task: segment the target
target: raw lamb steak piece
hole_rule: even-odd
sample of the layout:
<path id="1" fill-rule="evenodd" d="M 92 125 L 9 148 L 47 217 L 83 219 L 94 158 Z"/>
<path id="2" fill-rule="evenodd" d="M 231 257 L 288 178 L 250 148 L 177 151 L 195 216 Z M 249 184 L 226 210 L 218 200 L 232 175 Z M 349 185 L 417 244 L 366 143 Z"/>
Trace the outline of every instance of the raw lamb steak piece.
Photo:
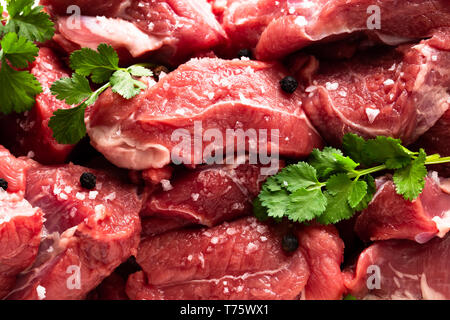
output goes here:
<path id="1" fill-rule="evenodd" d="M 30 269 L 20 275 L 14 289 L 6 298 L 10 299 L 82 299 L 118 266 L 136 252 L 140 236 L 140 223 L 138 213 L 142 204 L 134 187 L 127 186 L 108 174 L 73 165 L 55 166 L 48 167 L 32 163 L 27 173 L 27 187 L 25 198 L 33 205 L 42 208 L 45 220 L 45 232 L 36 261 Z M 90 172 L 96 175 L 97 181 L 95 190 L 88 190 L 81 187 L 79 179 L 83 172 Z"/>
<path id="2" fill-rule="evenodd" d="M 227 143 L 236 151 L 252 146 L 251 151 L 269 154 L 277 149 L 282 156 L 302 157 L 308 155 L 314 147 L 322 147 L 322 140 L 306 117 L 301 107 L 301 95 L 297 92 L 291 95 L 284 93 L 278 83 L 287 74 L 280 65 L 253 61 L 227 60 L 205 58 L 191 60 L 166 76 L 137 97 L 127 101 L 108 89 L 86 113 L 86 126 L 92 145 L 110 161 L 120 167 L 138 170 L 162 167 L 175 160 L 188 165 L 206 163 L 205 159 L 215 151 L 215 157 L 229 153 L 223 150 L 227 142 L 227 129 L 237 134 L 239 129 L 243 134 L 249 132 L 250 142 L 235 145 L 235 140 Z M 204 141 L 198 148 L 199 139 Z M 206 142 L 208 133 L 210 141 Z"/>
<path id="3" fill-rule="evenodd" d="M 342 276 L 338 265 L 342 262 L 343 246 L 334 228 L 310 227 L 318 230 L 311 229 L 294 231 L 299 239 L 300 249 L 288 255 L 281 248 L 281 239 L 286 231 L 281 227 L 272 227 L 261 223 L 252 217 L 220 225 L 211 229 L 185 230 L 170 232 L 143 240 L 138 251 L 137 261 L 143 270 L 130 276 L 127 283 L 127 294 L 132 299 L 293 299 L 313 297 L 332 298 L 339 298 L 344 290 Z M 319 276 L 326 269 L 330 270 L 324 277 Z M 328 292 L 324 291 L 325 286 L 330 288 Z"/>
<path id="4" fill-rule="evenodd" d="M 368 138 L 381 135 L 399 138 L 406 144 L 410 144 L 434 125 L 450 106 L 450 95 L 448 89 L 450 85 L 450 50 L 440 45 L 437 39 L 448 39 L 449 32 L 447 32 L 415 45 L 403 45 L 396 49 L 385 48 L 362 53 L 351 59 L 337 62 L 321 62 L 318 73 L 312 76 L 304 94 L 303 107 L 309 118 L 328 143 L 339 146 L 343 136 L 350 131 Z"/>
<path id="5" fill-rule="evenodd" d="M 44 47 L 40 49 L 38 56 L 31 66 L 31 72 L 41 84 L 43 92 L 36 97 L 36 105 L 29 111 L 19 115 L 0 116 L 0 143 L 9 149 L 16 156 L 28 156 L 44 164 L 56 164 L 63 163 L 75 146 L 59 144 L 53 137 L 53 132 L 48 126 L 49 121 L 52 116 L 54 111 L 61 109 L 68 109 L 72 107 L 59 100 L 50 92 L 50 88 L 53 82 L 61 78 L 70 76 L 57 57 L 50 49 Z"/>
<path id="6" fill-rule="evenodd" d="M 401 300 L 405 299 L 412 300 L 422 299 L 431 300 L 445 300 L 450 299 L 450 276 L 448 272 L 450 265 L 450 238 L 448 234 L 444 239 L 436 238 L 425 244 L 420 244 L 407 240 L 390 240 L 377 242 L 362 252 L 355 267 L 345 272 L 345 284 L 351 294 L 359 299 L 386 299 Z"/>
<path id="7" fill-rule="evenodd" d="M 83 0 L 67 1 L 45 0 L 40 2 L 45 4 L 54 15 L 63 15 L 58 18 L 56 23 L 58 32 L 55 40 L 65 48 L 71 49 L 77 46 L 95 48 L 101 43 L 109 44 L 119 51 L 125 50 L 134 58 L 153 53 L 153 58 L 165 63 L 169 63 L 174 65 L 184 62 L 194 54 L 207 51 L 223 42 L 226 38 L 226 34 L 212 12 L 210 4 L 203 0 L 132 0 L 124 2 L 107 0 L 95 5 L 88 1 Z M 67 16 L 66 11 L 69 5 L 78 5 L 81 9 L 81 17 L 75 26 L 73 17 Z"/>
<path id="8" fill-rule="evenodd" d="M 28 201 L 23 198 L 25 191 L 25 172 L 28 166 L 25 161 L 17 159 L 10 154 L 7 150 L 0 146 L 0 178 L 5 179 L 8 183 L 7 191 L 0 187 L 0 299 L 7 295 L 14 285 L 18 274 L 33 264 L 38 252 L 41 237 L 40 236 L 43 223 L 42 212 L 39 208 L 33 208 Z"/>
<path id="9" fill-rule="evenodd" d="M 389 178 L 384 177 L 377 180 L 377 191 L 367 209 L 362 212 L 357 218 L 355 226 L 355 231 L 362 240 L 368 241 L 394 239 L 407 239 L 415 241 L 419 243 L 424 243 L 436 236 L 443 237 L 450 229 L 450 179 L 440 179 L 435 171 L 430 173 L 426 180 L 425 188 L 421 194 L 416 200 L 412 201 L 405 200 L 402 196 L 396 193 L 393 181 Z"/>

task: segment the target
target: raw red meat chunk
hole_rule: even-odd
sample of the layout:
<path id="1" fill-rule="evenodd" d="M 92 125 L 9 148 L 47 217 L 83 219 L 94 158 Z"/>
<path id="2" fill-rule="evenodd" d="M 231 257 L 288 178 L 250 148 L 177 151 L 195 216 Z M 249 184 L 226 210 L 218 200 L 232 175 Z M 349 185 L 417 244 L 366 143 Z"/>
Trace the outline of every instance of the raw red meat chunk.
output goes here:
<path id="1" fill-rule="evenodd" d="M 303 107 L 310 120 L 328 143 L 339 146 L 343 136 L 350 131 L 368 138 L 381 135 L 399 138 L 406 144 L 410 144 L 434 125 L 449 108 L 450 95 L 447 89 L 450 85 L 450 51 L 439 44 L 439 39 L 448 39 L 448 32 L 441 34 L 437 34 L 435 38 L 423 41 L 418 44 L 401 46 L 396 49 L 383 48 L 362 53 L 349 60 L 339 61 L 325 61 L 320 63 L 318 73 L 312 76 L 304 94 Z"/>
<path id="2" fill-rule="evenodd" d="M 300 249 L 288 255 L 282 250 L 281 241 L 284 232 L 280 226 L 273 227 L 260 223 L 254 218 L 245 218 L 230 223 L 226 223 L 210 229 L 185 230 L 170 232 L 143 240 L 140 245 L 137 260 L 143 270 L 130 276 L 127 283 L 127 294 L 132 299 L 292 299 L 321 297 L 330 299 L 339 298 L 344 290 L 342 275 L 339 266 L 342 261 L 343 245 L 334 228 L 308 227 L 304 230 L 295 231 L 300 243 Z"/>
<path id="3" fill-rule="evenodd" d="M 345 276 L 345 284 L 351 294 L 360 299 L 408 299 L 415 300 L 419 299 L 438 300 L 450 299 L 450 276 L 448 272 L 450 265 L 450 238 L 448 234 L 444 239 L 436 238 L 425 244 L 420 244 L 407 240 L 390 240 L 377 242 L 362 252 L 355 267 L 346 271 Z"/>
<path id="4" fill-rule="evenodd" d="M 138 170 L 153 168 L 160 168 L 175 160 L 190 165 L 205 163 L 211 157 L 216 158 L 229 152 L 225 145 L 231 146 L 234 151 L 246 151 L 270 154 L 278 151 L 280 155 L 296 157 L 307 156 L 315 147 L 322 148 L 322 140 L 306 117 L 301 107 L 301 94 L 296 92 L 290 96 L 281 90 L 278 82 L 286 76 L 286 72 L 280 65 L 253 61 L 227 60 L 206 58 L 193 59 L 168 75 L 139 95 L 132 99 L 126 100 L 108 90 L 99 99 L 96 104 L 87 110 L 86 121 L 87 129 L 92 145 L 110 161 L 120 167 Z M 247 142 L 236 143 L 233 134 L 238 134 L 240 129 L 244 136 Z M 227 130 L 232 132 L 227 137 Z"/>
<path id="5" fill-rule="evenodd" d="M 403 239 L 407 239 L 415 241 L 419 243 L 424 243 L 436 236 L 443 238 L 450 229 L 450 179 L 440 179 L 436 172 L 430 172 L 427 178 L 424 190 L 416 200 L 412 201 L 405 200 L 401 195 L 397 194 L 394 183 L 391 179 L 385 177 L 377 180 L 377 191 L 367 209 L 362 212 L 357 218 L 355 226 L 355 230 L 359 237 L 366 241 L 372 240 Z"/>
<path id="6" fill-rule="evenodd" d="M 210 4 L 204 0 L 133 0 L 125 2 L 114 0 L 104 1 L 100 4 L 92 5 L 92 2 L 83 0 L 69 1 L 62 1 L 46 0 L 40 2 L 46 5 L 54 15 L 61 15 L 56 22 L 58 32 L 54 40 L 69 52 L 82 46 L 94 49 L 101 43 L 106 43 L 134 58 L 145 55 L 152 54 L 152 58 L 162 62 L 176 65 L 185 61 L 192 56 L 198 53 L 208 51 L 222 43 L 226 38 L 226 34 L 212 12 Z M 67 16 L 67 8 L 72 5 L 78 5 L 81 10 L 81 16 L 76 23 L 73 17 Z"/>
<path id="7" fill-rule="evenodd" d="M 25 198 L 33 205 L 41 208 L 45 216 L 44 232 L 37 259 L 32 268 L 21 274 L 12 292 L 8 295 L 7 299 L 82 299 L 118 266 L 132 255 L 136 254 L 141 228 L 138 214 L 142 203 L 133 187 L 125 185 L 117 179 L 108 174 L 73 165 L 45 167 L 32 162 L 27 174 L 27 187 Z M 97 180 L 95 189 L 89 190 L 82 188 L 80 184 L 80 175 L 85 172 L 90 172 L 96 175 Z"/>
<path id="8" fill-rule="evenodd" d="M 60 109 L 68 109 L 72 107 L 59 100 L 50 92 L 50 88 L 53 82 L 61 78 L 70 76 L 66 69 L 61 63 L 58 57 L 48 48 L 41 48 L 38 56 L 31 66 L 31 72 L 41 84 L 43 92 L 36 97 L 36 104 L 30 111 L 20 114 L 0 117 L 0 143 L 9 149 L 15 156 L 28 156 L 43 164 L 59 164 L 65 161 L 72 150 L 74 146 L 59 144 L 53 137 L 53 132 L 48 125 L 50 119 L 53 115 L 53 112 Z"/>

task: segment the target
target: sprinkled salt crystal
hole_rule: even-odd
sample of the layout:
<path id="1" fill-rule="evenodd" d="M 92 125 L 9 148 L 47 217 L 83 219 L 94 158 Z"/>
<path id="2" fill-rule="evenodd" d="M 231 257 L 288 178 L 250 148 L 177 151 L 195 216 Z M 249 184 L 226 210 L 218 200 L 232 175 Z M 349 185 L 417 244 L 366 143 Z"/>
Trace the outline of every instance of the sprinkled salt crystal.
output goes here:
<path id="1" fill-rule="evenodd" d="M 35 155 L 35 153 L 34 152 L 30 150 L 27 154 L 28 159 L 29 158 L 33 158 Z"/>
<path id="2" fill-rule="evenodd" d="M 305 90 L 305 92 L 309 93 L 314 92 L 317 88 L 317 86 L 311 85 L 313 86 L 308 86 Z"/>
<path id="3" fill-rule="evenodd" d="M 288 14 L 294 14 L 295 12 L 295 8 L 291 8 L 293 7 L 289 8 L 288 12 L 290 13 Z"/>
<path id="4" fill-rule="evenodd" d="M 46 295 L 46 291 L 45 287 L 44 287 L 40 285 L 39 284 L 36 288 L 36 290 L 39 300 L 41 300 L 45 299 Z"/>
<path id="5" fill-rule="evenodd" d="M 211 239 L 211 243 L 213 244 L 217 244 L 219 239 L 217 238 L 219 237 L 214 237 Z"/>
<path id="6" fill-rule="evenodd" d="M 104 197 L 104 198 L 105 201 L 109 200 L 111 201 L 115 199 L 116 199 L 116 194 L 117 193 L 113 192 Z"/>
<path id="7" fill-rule="evenodd" d="M 199 197 L 199 194 L 197 193 L 193 193 L 192 192 L 191 197 L 194 201 L 197 201 Z"/>
<path id="8" fill-rule="evenodd" d="M 70 194 L 73 189 L 69 186 L 67 186 L 64 188 L 64 192 L 67 194 Z"/>
<path id="9" fill-rule="evenodd" d="M 256 249 L 257 251 L 258 246 L 255 244 L 251 242 L 247 245 L 245 252 L 247 254 L 249 254 L 255 251 Z"/>
<path id="10" fill-rule="evenodd" d="M 338 89 L 339 85 L 337 82 L 332 83 L 328 82 L 326 82 L 326 89 L 332 91 Z"/>
<path id="11" fill-rule="evenodd" d="M 305 17 L 303 16 L 298 16 L 294 21 L 295 24 L 301 27 L 307 25 L 307 21 Z"/>
<path id="12" fill-rule="evenodd" d="M 173 189 L 173 187 L 170 182 L 170 181 L 166 179 L 162 179 L 161 182 L 162 187 L 164 191 L 169 191 Z"/>
<path id="13" fill-rule="evenodd" d="M 434 55 L 431 57 L 432 61 L 435 61 L 433 62 L 437 61 L 438 57 L 435 55 Z"/>
<path id="14" fill-rule="evenodd" d="M 64 200 L 67 200 L 68 198 L 68 196 L 64 193 L 61 192 L 59 195 L 60 198 Z"/>
<path id="15" fill-rule="evenodd" d="M 49 253 L 53 252 L 54 250 L 54 249 L 51 245 L 46 251 Z"/>
<path id="16" fill-rule="evenodd" d="M 339 91 L 338 94 L 342 97 L 346 97 L 347 96 L 347 92 L 343 90 Z"/>
<path id="17" fill-rule="evenodd" d="M 383 85 L 387 86 L 392 85 L 396 84 L 395 83 L 392 79 L 388 79 L 384 81 L 383 84 Z"/>
<path id="18" fill-rule="evenodd" d="M 188 255 L 187 259 L 188 261 L 192 261 L 193 257 L 191 254 L 189 255 Z"/>
<path id="19" fill-rule="evenodd" d="M 97 195 L 98 195 L 98 191 L 90 191 L 88 197 L 90 197 L 88 198 L 92 200 L 96 199 Z"/>
<path id="20" fill-rule="evenodd" d="M 55 184 L 53 191 L 53 192 L 55 195 L 59 195 L 60 194 L 62 190 L 57 186 Z"/>
<path id="21" fill-rule="evenodd" d="M 212 100 L 214 97 L 214 92 L 208 92 L 207 95 L 210 100 Z"/>
<path id="22" fill-rule="evenodd" d="M 377 109 L 367 108 L 365 109 L 366 113 L 366 114 L 370 123 L 373 123 L 376 118 L 380 112 L 381 111 Z"/>
<path id="23" fill-rule="evenodd" d="M 103 220 L 106 216 L 105 206 L 101 204 L 100 205 L 96 205 L 94 208 L 95 214 L 95 219 L 98 220 Z"/>
<path id="24" fill-rule="evenodd" d="M 247 57 L 243 56 L 239 58 L 241 59 L 239 60 L 243 61 L 247 61 L 251 60 Z"/>
<path id="25" fill-rule="evenodd" d="M 237 230 L 236 232 L 236 229 L 232 228 L 228 228 L 226 231 L 227 234 L 232 236 L 232 235 L 236 234 Z"/>
<path id="26" fill-rule="evenodd" d="M 261 235 L 260 240 L 263 242 L 267 241 L 267 237 L 263 236 L 262 237 Z"/>
<path id="27" fill-rule="evenodd" d="M 283 185 L 287 187 L 288 186 L 288 182 L 287 181 L 283 181 Z"/>
<path id="28" fill-rule="evenodd" d="M 238 292 L 238 293 L 243 291 L 243 286 L 239 286 L 236 288 L 236 292 Z"/>
<path id="29" fill-rule="evenodd" d="M 75 196 L 77 199 L 81 200 L 85 200 L 85 194 L 77 192 Z"/>

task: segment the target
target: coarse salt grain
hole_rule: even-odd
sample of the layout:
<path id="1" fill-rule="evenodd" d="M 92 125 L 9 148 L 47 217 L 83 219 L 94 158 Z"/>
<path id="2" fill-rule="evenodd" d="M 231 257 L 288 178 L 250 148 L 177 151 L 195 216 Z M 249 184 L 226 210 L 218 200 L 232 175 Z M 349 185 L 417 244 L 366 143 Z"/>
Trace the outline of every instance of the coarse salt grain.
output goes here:
<path id="1" fill-rule="evenodd" d="M 85 200 L 85 194 L 77 192 L 75 196 L 77 199 L 81 200 Z"/>
<path id="2" fill-rule="evenodd" d="M 39 284 L 36 288 L 36 290 L 39 300 L 41 300 L 45 299 L 46 295 L 46 291 L 45 287 L 44 287 L 40 285 Z"/>
<path id="3" fill-rule="evenodd" d="M 90 200 L 92 200 L 96 199 L 97 195 L 98 195 L 98 191 L 90 191 L 88 196 Z"/>

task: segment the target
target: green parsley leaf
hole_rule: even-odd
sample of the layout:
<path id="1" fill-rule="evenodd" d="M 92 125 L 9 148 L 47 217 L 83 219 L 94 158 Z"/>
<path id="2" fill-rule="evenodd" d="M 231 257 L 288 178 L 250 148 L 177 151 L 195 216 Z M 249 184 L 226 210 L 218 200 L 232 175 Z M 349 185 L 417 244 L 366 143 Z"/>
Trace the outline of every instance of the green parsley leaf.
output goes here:
<path id="1" fill-rule="evenodd" d="M 52 94 L 56 96 L 60 100 L 64 100 L 68 105 L 79 104 L 88 98 L 93 94 L 89 82 L 86 77 L 82 76 L 78 74 L 74 73 L 71 78 L 62 78 L 54 82 L 51 88 Z"/>
<path id="2" fill-rule="evenodd" d="M 367 186 L 367 192 L 365 196 L 364 197 L 354 209 L 357 211 L 361 211 L 365 210 L 372 199 L 376 191 L 376 187 L 375 180 L 371 175 L 364 175 L 363 179 Z"/>
<path id="3" fill-rule="evenodd" d="M 256 197 L 253 202 L 253 211 L 254 215 L 257 219 L 261 221 L 265 221 L 269 218 L 267 210 L 262 204 L 259 198 L 260 197 Z"/>
<path id="4" fill-rule="evenodd" d="M 3 114 L 9 114 L 12 112 L 20 113 L 31 109 L 35 103 L 35 96 L 43 91 L 40 84 L 32 74 L 26 71 L 16 71 L 9 66 L 5 59 L 2 59 L 2 63 L 0 71 L 0 102 L 1 100 L 0 109 Z"/>
<path id="5" fill-rule="evenodd" d="M 341 154 L 333 154 L 337 162 L 339 168 L 344 170 L 350 172 L 354 171 L 359 165 L 359 163 L 357 163 L 354 161 L 349 157 L 342 156 Z"/>
<path id="6" fill-rule="evenodd" d="M 339 172 L 341 168 L 334 155 L 334 154 L 343 155 L 341 151 L 337 149 L 329 147 L 325 147 L 322 151 L 317 149 L 314 149 L 311 154 L 308 161 L 310 165 L 316 169 L 318 178 L 327 178 L 334 173 Z"/>
<path id="7" fill-rule="evenodd" d="M 363 138 L 357 135 L 352 133 L 347 133 L 343 138 L 343 149 L 345 154 L 355 161 L 361 164 L 368 165 L 370 164 L 367 158 L 367 156 L 364 150 L 366 142 Z"/>
<path id="8" fill-rule="evenodd" d="M 77 73 L 85 77 L 91 76 L 92 82 L 100 84 L 109 81 L 112 74 L 119 69 L 119 58 L 113 47 L 105 44 L 100 44 L 96 51 L 89 48 L 83 48 L 72 53 L 70 59 L 71 68 Z"/>
<path id="9" fill-rule="evenodd" d="M 53 135 L 59 143 L 66 144 L 74 144 L 81 140 L 85 136 L 86 132 L 86 128 L 84 124 L 84 118 L 85 110 L 87 106 L 84 102 L 77 107 L 70 109 L 63 109 L 57 110 L 54 114 L 50 119 L 49 123 L 49 127 L 53 130 Z"/>
<path id="10" fill-rule="evenodd" d="M 403 195 L 405 199 L 411 201 L 415 199 L 419 196 L 423 189 L 425 185 L 425 178 L 427 174 L 427 170 L 425 166 L 426 158 L 426 154 L 424 150 L 420 149 L 419 155 L 411 164 L 404 168 L 398 170 L 394 173 L 393 178 L 396 188 L 397 193 Z"/>
<path id="11" fill-rule="evenodd" d="M 5 35 L 1 42 L 1 46 L 4 58 L 5 58 L 10 62 L 12 66 L 19 68 L 26 68 L 30 62 L 34 61 L 39 52 L 39 48 L 32 42 L 23 37 L 18 37 L 17 34 L 12 32 Z"/>
<path id="12" fill-rule="evenodd" d="M 367 193 L 368 186 L 366 182 L 358 180 L 353 182 L 352 185 L 348 200 L 349 204 L 352 208 L 356 208 L 361 202 L 365 197 Z"/>
<path id="13" fill-rule="evenodd" d="M 113 92 L 119 94 L 126 99 L 130 99 L 135 96 L 139 94 L 143 90 L 147 88 L 147 87 L 143 82 L 136 80 L 132 78 L 131 74 L 126 71 L 122 70 L 117 70 L 119 71 L 114 72 L 110 79 L 111 86 Z"/>
<path id="14" fill-rule="evenodd" d="M 135 65 L 128 68 L 127 67 L 127 71 L 133 76 L 138 77 L 144 77 L 144 76 L 148 77 L 153 76 L 153 72 L 150 70 L 142 66 L 136 65 Z"/>
<path id="15" fill-rule="evenodd" d="M 263 187 L 262 192 L 258 195 L 262 205 L 267 208 L 268 216 L 276 218 L 282 218 L 287 212 L 287 207 L 289 203 L 289 196 L 288 192 L 282 189 L 277 191 L 270 191 L 267 187 Z"/>
<path id="16" fill-rule="evenodd" d="M 305 188 L 318 184 L 319 182 L 316 175 L 316 170 L 310 165 L 304 162 L 303 162 L 285 167 L 281 172 L 276 175 L 276 179 L 279 185 L 280 185 L 287 189 L 288 191 L 293 192 L 297 191 L 298 189 Z"/>
<path id="17" fill-rule="evenodd" d="M 406 148 L 401 145 L 401 140 L 383 136 L 379 136 L 374 139 L 367 140 L 364 148 L 364 152 L 365 152 L 372 163 L 385 164 L 388 169 L 397 169 L 402 168 L 410 164 L 412 159 L 410 153 L 408 153 Z"/>
<path id="18" fill-rule="evenodd" d="M 54 32 L 54 25 L 48 14 L 43 11 L 43 6 L 37 6 L 33 8 L 34 2 L 33 0 L 9 0 L 7 4 L 8 17 L 7 22 L 3 29 L 3 33 L 15 32 L 19 37 L 23 37 L 31 41 L 43 42 L 52 39 Z"/>
<path id="19" fill-rule="evenodd" d="M 302 222 L 309 221 L 319 216 L 324 212 L 327 205 L 327 200 L 320 189 L 309 190 L 302 188 L 294 192 L 289 196 L 289 203 L 287 207 L 287 214 L 290 220 L 297 222 Z"/>
<path id="20" fill-rule="evenodd" d="M 350 294 L 346 295 L 343 299 L 344 300 L 358 300 L 357 298 Z"/>
<path id="21" fill-rule="evenodd" d="M 353 184 L 349 177 L 345 174 L 339 174 L 331 177 L 327 182 L 327 192 L 324 193 L 327 199 L 327 206 L 325 211 L 317 220 L 319 223 L 327 225 L 328 224 L 334 224 L 342 220 L 351 218 L 354 214 L 354 210 L 350 207 L 348 199 L 349 199 L 352 192 L 352 188 Z"/>

